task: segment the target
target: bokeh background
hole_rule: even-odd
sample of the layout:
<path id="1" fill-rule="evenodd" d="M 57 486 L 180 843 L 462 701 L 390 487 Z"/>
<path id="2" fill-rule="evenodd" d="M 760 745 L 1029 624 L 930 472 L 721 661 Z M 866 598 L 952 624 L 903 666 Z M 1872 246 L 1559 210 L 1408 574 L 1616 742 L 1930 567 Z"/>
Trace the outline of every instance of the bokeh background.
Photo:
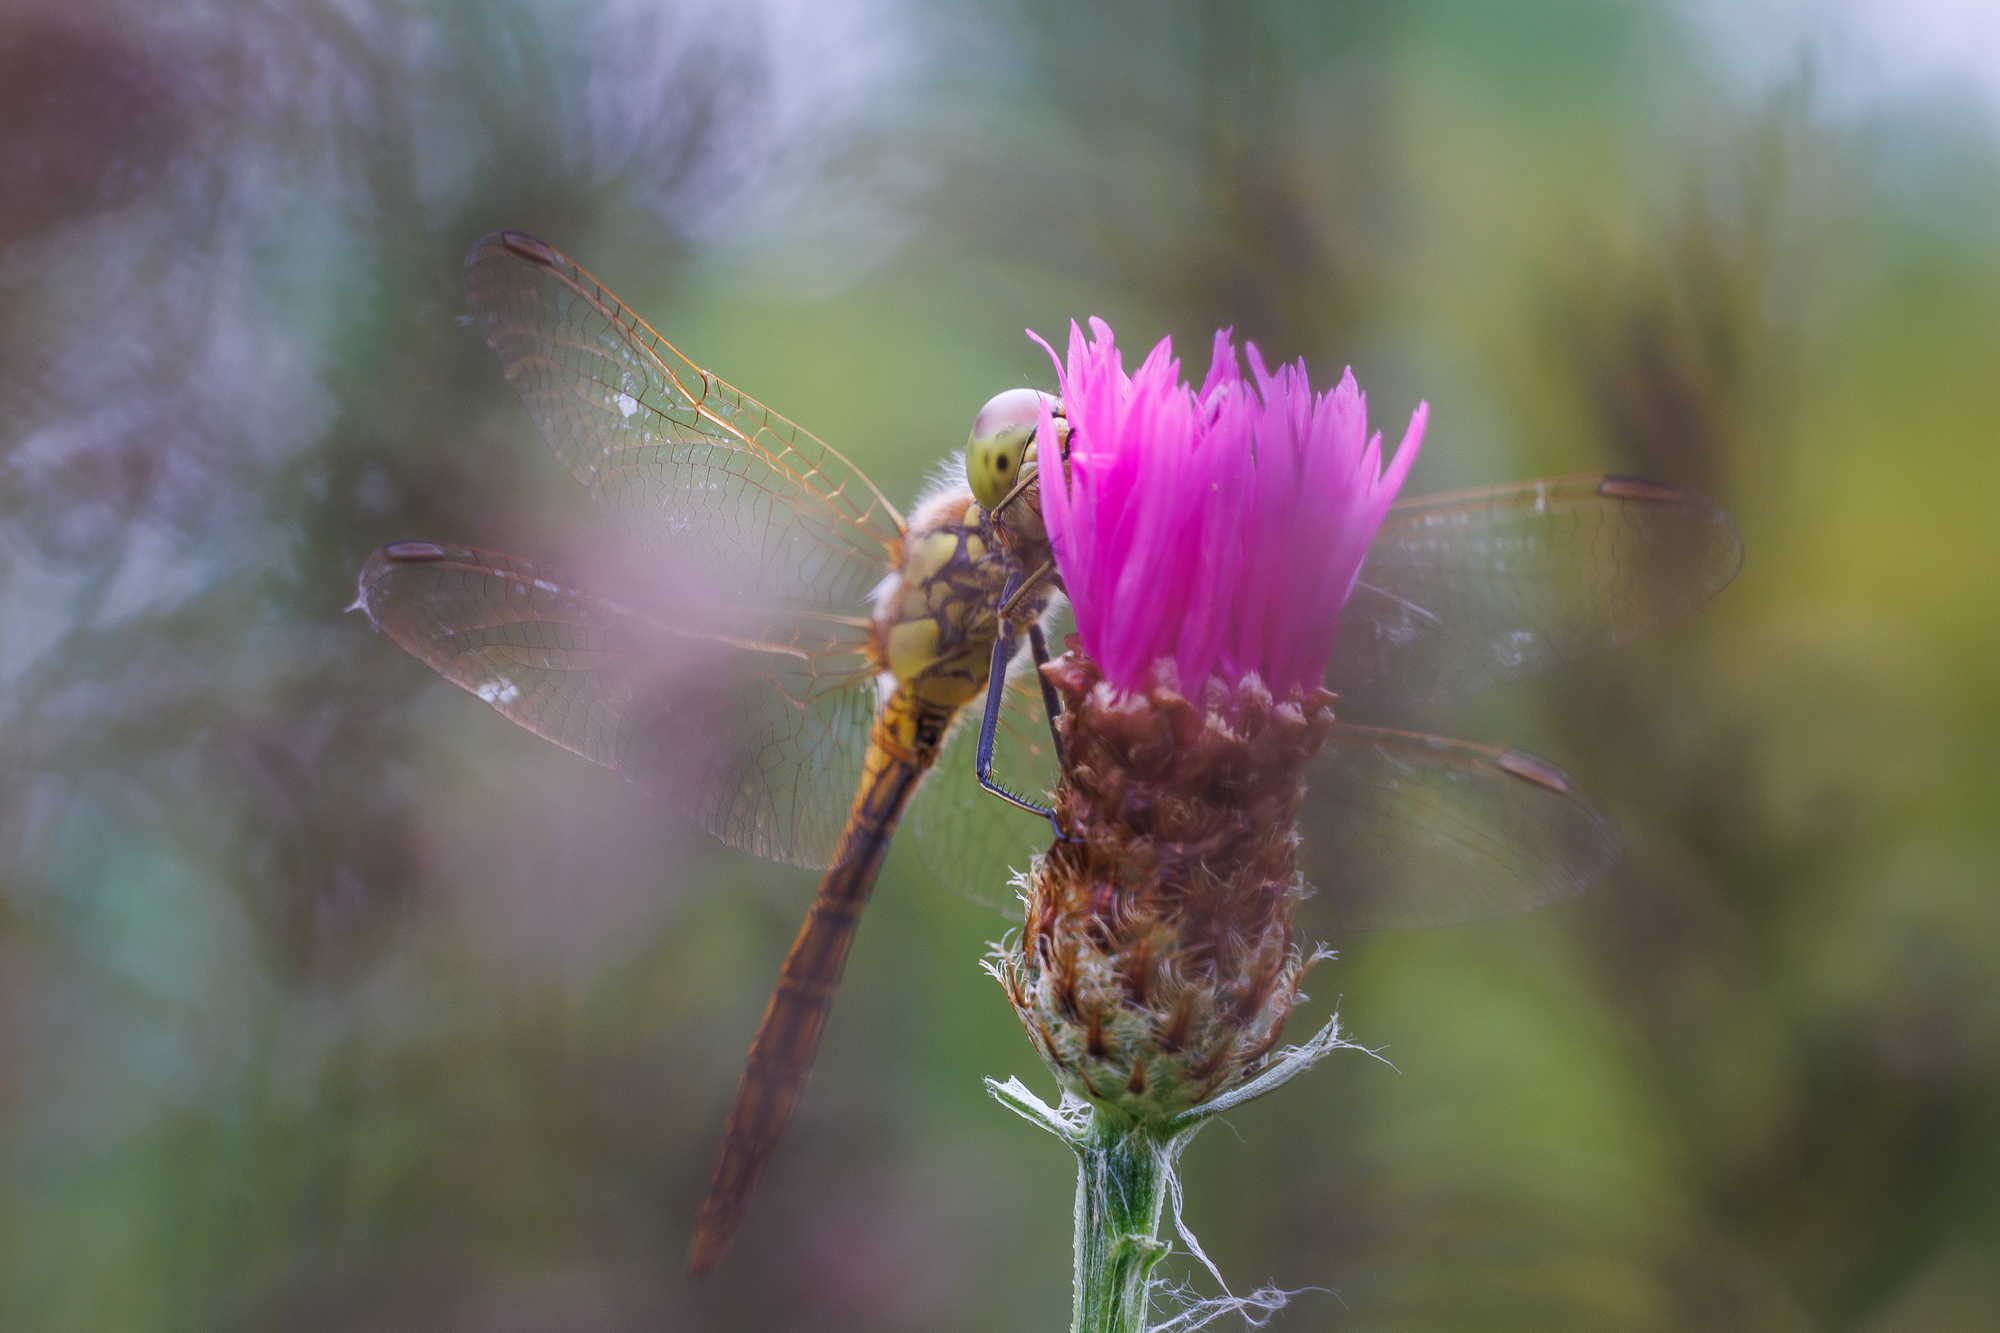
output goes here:
<path id="1" fill-rule="evenodd" d="M 1711 492 L 1740 519 L 1749 559 L 1721 599 L 1654 641 L 1419 721 L 1551 755 L 1617 812 L 1630 848 L 1619 876 L 1572 904 L 1497 924 L 1341 940 L 1303 1024 L 1333 1008 L 1395 1065 L 1345 1057 L 1204 1135 L 1188 1154 L 1188 1219 L 1233 1283 L 1308 1287 L 1283 1326 L 1359 1330 L 1968 1330 L 2000 1327 L 2000 21 L 1985 4 L 1682 0 L 1353 3 L 598 0 L 12 0 L 0 10 L 0 1327 L 18 1333 L 203 1330 L 1054 1329 L 1066 1322 L 1071 1162 L 981 1093 L 982 1074 L 1048 1081 L 978 957 L 1006 923 L 950 896 L 899 846 L 867 916 L 805 1105 L 734 1253 L 701 1288 L 680 1267 L 741 1056 L 814 881 L 708 843 L 609 774 L 516 730 L 345 613 L 362 558 L 385 539 L 426 536 L 545 556 L 597 529 L 463 317 L 459 258 L 489 228 L 528 228 L 577 256 L 691 355 L 840 445 L 903 503 L 992 391 L 1052 376 L 1020 331 L 1102 313 L 1134 348 L 1167 334 L 1197 351 L 1222 323 L 1329 378 L 1351 362 L 1387 425 L 1434 405 L 1414 492 L 1568 471 L 1633 471 Z"/>

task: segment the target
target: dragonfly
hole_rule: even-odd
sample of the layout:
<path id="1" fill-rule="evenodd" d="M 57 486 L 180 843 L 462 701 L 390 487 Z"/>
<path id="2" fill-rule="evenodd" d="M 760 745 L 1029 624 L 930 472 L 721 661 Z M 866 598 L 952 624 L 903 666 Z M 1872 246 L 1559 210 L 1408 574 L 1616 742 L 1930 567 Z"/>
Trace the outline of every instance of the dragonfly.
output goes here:
<path id="1" fill-rule="evenodd" d="M 515 723 L 621 775 L 730 846 L 824 875 L 754 1036 L 689 1256 L 693 1274 L 712 1272 L 738 1229 L 806 1083 L 861 912 L 906 813 L 928 871 L 964 896 L 1019 914 L 1010 877 L 1061 834 L 1043 805 L 1061 773 L 1052 694 L 1036 671 L 1068 621 L 1038 511 L 1040 394 L 1023 388 L 1000 393 L 974 417 L 963 482 L 932 486 L 906 518 L 859 468 L 826 443 L 687 359 L 582 267 L 534 236 L 505 230 L 480 239 L 464 261 L 473 318 L 548 444 L 650 571 L 615 596 L 534 561 L 438 540 L 392 541 L 364 563 L 357 605 L 405 650 Z M 1561 478 L 1406 500 L 1389 511 L 1342 616 L 1328 683 L 1342 715 L 1309 767 L 1300 824 L 1309 868 L 1344 929 L 1430 927 L 1535 907 L 1578 892 L 1620 858 L 1617 828 L 1556 766 L 1534 756 L 1347 719 L 1447 700 L 1614 646 L 1687 615 L 1727 583 L 1741 561 L 1741 538 L 1723 510 L 1691 490 L 1608 475 Z"/>

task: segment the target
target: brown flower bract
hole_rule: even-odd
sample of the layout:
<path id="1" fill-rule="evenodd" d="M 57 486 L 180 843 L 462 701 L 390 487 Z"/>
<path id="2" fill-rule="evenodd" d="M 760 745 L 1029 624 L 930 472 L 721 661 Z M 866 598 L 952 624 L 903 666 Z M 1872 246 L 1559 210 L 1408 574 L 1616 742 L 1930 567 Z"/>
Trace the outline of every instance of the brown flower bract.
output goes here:
<path id="1" fill-rule="evenodd" d="M 1067 1088 L 1099 1105 L 1145 1120 L 1171 1117 L 1255 1076 L 1278 1041 L 1307 963 L 1293 942 L 1293 915 L 1304 890 L 1296 869 L 1296 815 L 1303 792 L 1302 772 L 1332 724 L 1331 695 L 1320 689 L 1275 701 L 1254 674 L 1232 689 L 1211 677 L 1198 702 L 1182 696 L 1171 660 L 1158 662 L 1145 691 L 1120 692 L 1072 642 L 1072 651 L 1045 669 L 1065 702 L 1061 726 L 1067 764 L 1055 799 L 1059 821 L 1075 840 L 1056 842 L 1031 879 L 1027 921 L 1019 943 L 995 968 L 1043 1057 Z"/>

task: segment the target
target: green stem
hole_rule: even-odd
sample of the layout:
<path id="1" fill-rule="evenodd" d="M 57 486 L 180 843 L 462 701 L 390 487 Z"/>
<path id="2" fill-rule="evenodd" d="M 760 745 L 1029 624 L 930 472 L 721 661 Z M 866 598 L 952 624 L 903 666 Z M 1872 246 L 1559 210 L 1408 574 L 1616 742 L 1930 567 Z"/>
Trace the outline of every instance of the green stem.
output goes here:
<path id="1" fill-rule="evenodd" d="M 1087 1131 L 1071 1142 L 1080 1162 L 1075 1207 L 1073 1333 L 1143 1333 L 1146 1326 L 1150 1272 L 1171 1247 L 1156 1238 L 1175 1162 L 1192 1131 L 1165 1134 L 1094 1110 Z"/>
<path id="2" fill-rule="evenodd" d="M 1169 1119 L 1146 1124 L 1113 1115 L 1066 1091 L 1057 1107 L 1051 1107 L 1017 1078 L 984 1080 L 989 1093 L 1010 1110 L 1066 1143 L 1078 1155 L 1079 1173 L 1075 1204 L 1073 1333 L 1145 1333 L 1151 1272 L 1170 1247 L 1156 1238 L 1174 1168 L 1183 1149 L 1208 1119 L 1267 1093 L 1305 1071 L 1331 1051 L 1352 1046 L 1341 1036 L 1337 1014 L 1308 1042 L 1273 1053 L 1269 1066 L 1251 1081 Z M 1271 1311 L 1284 1304 L 1284 1293 L 1259 1292 L 1233 1306 Z"/>

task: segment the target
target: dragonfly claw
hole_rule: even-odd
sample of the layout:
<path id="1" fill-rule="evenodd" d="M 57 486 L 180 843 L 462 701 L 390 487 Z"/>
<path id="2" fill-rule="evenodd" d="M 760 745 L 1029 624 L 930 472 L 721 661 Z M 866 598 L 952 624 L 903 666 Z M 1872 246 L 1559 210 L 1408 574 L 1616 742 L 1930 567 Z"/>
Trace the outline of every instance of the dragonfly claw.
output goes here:
<path id="1" fill-rule="evenodd" d="M 1080 844 L 1086 841 L 1083 835 L 1066 833 L 1055 811 L 1052 809 L 1045 812 L 1058 843 Z"/>

